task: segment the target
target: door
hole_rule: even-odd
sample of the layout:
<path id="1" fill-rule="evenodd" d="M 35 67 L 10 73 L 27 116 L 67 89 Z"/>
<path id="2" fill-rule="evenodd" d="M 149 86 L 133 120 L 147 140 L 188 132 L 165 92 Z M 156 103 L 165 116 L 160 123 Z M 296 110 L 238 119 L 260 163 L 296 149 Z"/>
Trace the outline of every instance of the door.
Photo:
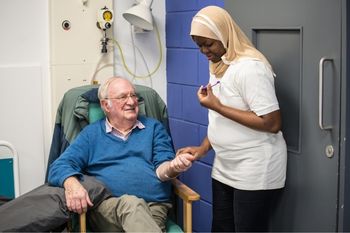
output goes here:
<path id="1" fill-rule="evenodd" d="M 225 2 L 225 7 L 253 42 L 259 50 L 263 52 L 271 62 L 276 74 L 276 90 L 279 101 L 283 119 L 283 131 L 288 147 L 288 163 L 286 187 L 280 199 L 274 208 L 271 221 L 271 230 L 278 231 L 327 231 L 332 232 L 338 230 L 337 222 L 339 161 L 339 139 L 341 56 L 341 0 L 229 0 Z"/>

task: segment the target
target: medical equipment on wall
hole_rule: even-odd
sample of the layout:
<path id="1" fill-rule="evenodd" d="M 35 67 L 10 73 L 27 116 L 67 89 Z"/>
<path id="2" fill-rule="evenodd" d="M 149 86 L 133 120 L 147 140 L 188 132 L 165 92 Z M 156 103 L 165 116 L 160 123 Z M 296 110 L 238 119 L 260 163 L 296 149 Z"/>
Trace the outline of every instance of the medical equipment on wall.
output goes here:
<path id="1" fill-rule="evenodd" d="M 102 53 L 107 53 L 107 44 L 109 39 L 107 38 L 107 34 L 106 30 L 110 29 L 112 26 L 112 25 L 114 18 L 113 10 L 109 9 L 106 6 L 97 11 L 97 27 L 103 31 L 103 37 L 101 40 L 102 49 L 101 50 Z"/>
<path id="2" fill-rule="evenodd" d="M 134 64 L 136 64 L 135 55 L 135 48 L 144 62 L 147 72 L 148 73 L 142 75 L 138 74 L 129 67 L 126 62 L 122 48 L 118 41 L 114 38 L 109 38 L 105 37 L 101 40 L 104 47 L 110 45 L 114 46 L 119 50 L 121 62 L 126 72 L 134 78 L 132 79 L 142 79 L 149 78 L 152 86 L 152 77 L 159 69 L 163 59 L 162 44 L 159 31 L 156 23 L 153 18 L 151 7 L 153 0 L 136 0 L 134 4 L 122 14 L 123 18 L 128 21 L 132 27 L 130 27 L 133 31 L 131 38 L 132 45 L 134 49 Z M 159 46 L 159 58 L 157 63 L 154 69 L 150 70 L 146 60 L 140 49 L 134 43 L 133 34 L 137 34 L 141 32 L 149 32 L 153 30 L 155 34 L 158 46 Z M 91 79 L 91 83 L 97 83 L 96 74 L 106 67 L 112 64 L 108 64 L 100 65 L 98 64 L 95 70 L 94 74 Z M 98 28 L 103 29 L 103 24 Z M 101 12 L 99 18 L 101 20 Z M 99 21 L 103 23 L 103 20 Z"/>
<path id="3" fill-rule="evenodd" d="M 100 29 L 105 30 L 111 28 L 114 18 L 114 16 L 113 11 L 109 9 L 106 6 L 97 11 L 97 25 Z"/>
<path id="4" fill-rule="evenodd" d="M 153 30 L 153 19 L 151 11 L 151 7 L 153 0 L 138 0 L 138 4 L 134 4 L 133 6 L 123 13 L 123 16 L 130 24 L 139 28 L 142 30 Z"/>

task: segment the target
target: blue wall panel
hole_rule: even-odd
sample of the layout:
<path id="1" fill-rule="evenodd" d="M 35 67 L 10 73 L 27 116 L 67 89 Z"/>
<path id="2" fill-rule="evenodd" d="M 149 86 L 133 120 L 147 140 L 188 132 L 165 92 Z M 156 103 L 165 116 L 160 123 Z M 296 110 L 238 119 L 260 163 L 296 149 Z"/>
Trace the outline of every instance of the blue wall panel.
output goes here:
<path id="1" fill-rule="evenodd" d="M 181 85 L 169 83 L 167 85 L 167 104 L 169 117 L 176 118 L 181 118 L 182 116 L 182 101 L 183 103 L 182 96 L 183 98 L 182 89 L 182 85 Z"/>
<path id="2" fill-rule="evenodd" d="M 169 12 L 184 11 L 196 11 L 204 7 L 209 5 L 213 5 L 224 6 L 224 1 L 222 0 L 167 0 L 166 3 L 166 10 L 169 14 Z"/>
<path id="3" fill-rule="evenodd" d="M 170 83 L 174 83 L 190 85 L 197 85 L 198 75 L 198 69 L 197 71 L 198 63 L 196 50 L 192 49 L 167 49 L 167 81 Z"/>
<path id="4" fill-rule="evenodd" d="M 198 232 L 211 232 L 212 212 L 212 208 L 211 204 L 201 200 L 199 202 L 195 202 L 193 205 L 193 231 Z"/>
<path id="5" fill-rule="evenodd" d="M 207 153 L 208 154 L 199 160 L 209 165 L 212 165 L 213 164 L 214 156 L 215 154 L 213 150 L 211 150 Z M 200 137 L 199 137 L 201 142 L 207 135 L 207 127 L 203 126 L 200 126 Z"/>
<path id="6" fill-rule="evenodd" d="M 166 16 L 166 44 L 168 48 L 174 47 L 179 48 L 196 48 L 194 44 L 190 35 L 191 21 L 195 13 L 196 12 L 176 12 L 174 13 L 168 13 Z"/>
<path id="7" fill-rule="evenodd" d="M 187 11 L 191 10 L 192 11 L 197 9 L 198 5 L 197 1 L 179 0 L 167 0 L 166 3 L 166 10 L 169 14 L 169 12 L 183 11 Z"/>
<path id="8" fill-rule="evenodd" d="M 206 57 L 198 50 L 197 49 L 198 63 L 198 86 L 202 85 L 205 86 L 209 81 L 209 63 Z"/>
<path id="9" fill-rule="evenodd" d="M 211 183 L 211 166 L 204 164 L 200 162 L 195 162 L 189 170 L 182 174 L 181 179 L 187 184 L 194 190 L 199 193 L 200 193 L 201 197 L 201 199 L 211 203 L 212 202 Z M 198 174 L 201 174 L 201 177 L 198 177 Z M 202 178 L 205 177 L 205 179 Z"/>
<path id="10" fill-rule="evenodd" d="M 191 145 L 198 145 L 199 143 L 199 136 L 198 138 L 199 132 L 199 126 L 196 124 L 191 123 L 181 120 L 170 118 L 169 121 L 171 133 L 173 140 L 175 148 L 175 149 L 179 149 L 179 148 Z"/>
<path id="11" fill-rule="evenodd" d="M 198 87 L 184 86 L 183 89 L 183 119 L 187 121 L 201 124 L 206 125 L 208 124 L 208 110 L 200 105 L 197 96 Z"/>
<path id="12" fill-rule="evenodd" d="M 214 5 L 223 7 L 224 5 L 224 1 L 222 0 L 197 0 L 197 5 L 199 10 L 200 9 L 206 6 L 210 5 Z"/>

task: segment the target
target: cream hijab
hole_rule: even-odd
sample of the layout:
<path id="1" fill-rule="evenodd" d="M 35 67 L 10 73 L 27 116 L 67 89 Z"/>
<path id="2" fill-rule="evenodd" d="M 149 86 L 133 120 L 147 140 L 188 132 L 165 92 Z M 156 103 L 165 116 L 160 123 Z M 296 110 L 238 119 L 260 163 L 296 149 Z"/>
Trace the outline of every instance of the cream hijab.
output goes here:
<path id="1" fill-rule="evenodd" d="M 222 56 L 222 60 L 216 63 L 210 62 L 210 72 L 217 77 L 222 77 L 229 65 L 233 63 L 238 59 L 242 57 L 251 57 L 262 61 L 273 71 L 270 64 L 263 54 L 256 49 L 247 37 L 235 22 L 227 11 L 217 6 L 209 6 L 202 9 L 193 17 L 191 27 L 190 36 L 199 36 L 221 41 L 227 52 Z"/>

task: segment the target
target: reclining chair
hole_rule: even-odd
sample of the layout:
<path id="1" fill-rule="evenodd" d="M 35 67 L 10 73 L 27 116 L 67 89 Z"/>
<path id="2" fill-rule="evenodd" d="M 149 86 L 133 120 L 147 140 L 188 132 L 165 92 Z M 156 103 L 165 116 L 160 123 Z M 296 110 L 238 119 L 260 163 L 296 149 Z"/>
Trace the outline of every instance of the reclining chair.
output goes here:
<path id="1" fill-rule="evenodd" d="M 97 96 L 98 85 L 88 85 L 84 86 L 73 88 L 66 92 L 60 104 L 57 112 L 54 133 L 49 157 L 48 166 L 67 148 L 70 143 L 86 125 L 102 118 L 104 114 L 100 107 L 99 100 Z M 139 114 L 154 118 L 163 123 L 170 133 L 168 122 L 166 105 L 155 91 L 151 88 L 139 85 L 135 85 L 137 95 L 139 104 Z M 183 232 L 192 232 L 192 202 L 200 199 L 200 196 L 180 181 L 177 179 L 172 180 L 174 193 L 182 200 L 183 206 Z M 168 219 L 167 224 L 167 232 L 182 232 L 182 229 L 177 225 L 172 220 Z M 86 213 L 80 215 L 79 222 L 80 232 L 86 232 Z M 73 226 L 78 224 L 73 223 Z"/>

